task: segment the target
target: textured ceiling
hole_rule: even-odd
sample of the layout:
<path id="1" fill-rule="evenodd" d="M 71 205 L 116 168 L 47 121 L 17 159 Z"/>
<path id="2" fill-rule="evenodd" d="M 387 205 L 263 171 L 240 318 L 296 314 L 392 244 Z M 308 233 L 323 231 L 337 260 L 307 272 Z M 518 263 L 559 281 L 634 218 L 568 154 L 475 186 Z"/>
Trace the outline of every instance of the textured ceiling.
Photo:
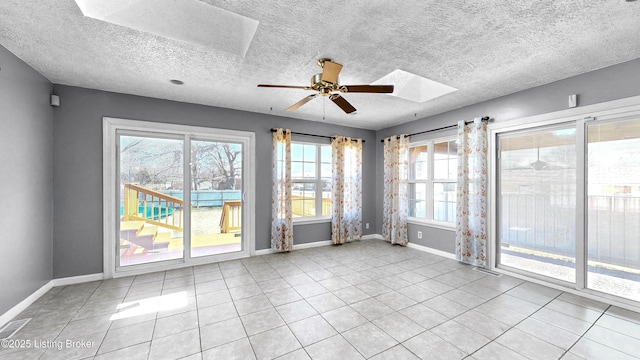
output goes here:
<path id="1" fill-rule="evenodd" d="M 257 31 L 244 57 L 214 49 L 170 39 L 85 17 L 73 0 L 26 1 L 22 0 L 1 0 L 0 5 L 0 43 L 54 83 L 237 109 L 371 129 L 378 129 L 399 124 L 432 115 L 640 57 L 640 3 L 621 0 L 566 0 L 524 1 L 503 0 L 395 1 L 333 0 L 306 2 L 296 1 L 204 0 L 209 4 L 259 21 Z M 459 89 L 434 100 L 420 103 L 382 94 L 348 94 L 344 95 L 359 111 L 348 116 L 326 98 L 318 98 L 292 113 L 283 110 L 310 93 L 303 90 L 256 88 L 258 83 L 308 85 L 310 77 L 319 70 L 315 63 L 319 57 L 329 57 L 344 65 L 340 79 L 342 84 L 368 84 L 397 69 L 405 70 Z M 171 84 L 169 79 L 179 79 L 185 82 L 181 87 Z"/>

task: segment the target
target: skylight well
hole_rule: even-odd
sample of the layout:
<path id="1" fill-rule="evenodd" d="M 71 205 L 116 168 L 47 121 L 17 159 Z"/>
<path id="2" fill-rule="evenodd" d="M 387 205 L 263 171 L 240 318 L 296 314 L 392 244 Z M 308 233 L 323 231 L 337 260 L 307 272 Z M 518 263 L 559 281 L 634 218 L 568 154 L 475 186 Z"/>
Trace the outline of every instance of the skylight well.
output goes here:
<path id="1" fill-rule="evenodd" d="M 457 89 L 417 75 L 398 69 L 372 83 L 372 85 L 383 84 L 394 84 L 394 92 L 390 95 L 417 102 L 425 102 L 455 91 L 457 91 Z"/>
<path id="2" fill-rule="evenodd" d="M 108 0 L 75 0 L 84 16 L 164 37 L 200 45 L 242 56 L 245 55 L 255 33 L 259 22 L 255 20 L 218 8 L 196 0 Z"/>

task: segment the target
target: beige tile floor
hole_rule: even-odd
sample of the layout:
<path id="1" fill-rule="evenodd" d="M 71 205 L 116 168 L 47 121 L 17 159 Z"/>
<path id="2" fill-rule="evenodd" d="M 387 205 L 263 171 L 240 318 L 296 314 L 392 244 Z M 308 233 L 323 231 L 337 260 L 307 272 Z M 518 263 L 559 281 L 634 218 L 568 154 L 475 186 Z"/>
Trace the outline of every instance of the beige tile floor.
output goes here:
<path id="1" fill-rule="evenodd" d="M 15 319 L 33 318 L 13 339 L 18 347 L 0 347 L 1 359 L 349 359 L 561 359 L 640 359 L 640 314 L 506 276 L 493 277 L 451 260 L 380 241 L 371 240 L 239 260 L 125 278 L 54 288 Z"/>

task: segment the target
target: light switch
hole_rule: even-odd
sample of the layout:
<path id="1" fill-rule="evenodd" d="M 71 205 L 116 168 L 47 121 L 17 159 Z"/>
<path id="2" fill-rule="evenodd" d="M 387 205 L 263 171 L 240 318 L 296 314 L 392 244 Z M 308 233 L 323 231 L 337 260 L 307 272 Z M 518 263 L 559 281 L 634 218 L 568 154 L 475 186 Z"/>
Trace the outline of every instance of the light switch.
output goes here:
<path id="1" fill-rule="evenodd" d="M 576 107 L 577 105 L 577 94 L 573 94 L 569 96 L 569 107 L 572 108 Z"/>

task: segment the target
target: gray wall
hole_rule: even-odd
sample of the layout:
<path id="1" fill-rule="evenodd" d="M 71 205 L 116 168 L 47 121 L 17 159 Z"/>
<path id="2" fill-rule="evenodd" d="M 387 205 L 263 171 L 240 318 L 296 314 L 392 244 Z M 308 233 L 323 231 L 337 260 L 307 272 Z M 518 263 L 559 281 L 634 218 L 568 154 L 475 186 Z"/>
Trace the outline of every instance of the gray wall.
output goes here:
<path id="1" fill-rule="evenodd" d="M 571 78 L 376 132 L 372 131 L 219 108 L 57 85 L 52 88 L 62 98 L 62 106 L 52 111 L 47 99 L 53 85 L 5 49 L 0 46 L 0 101 L 2 138 L 0 145 L 0 163 L 3 167 L 0 189 L 3 209 L 12 209 L 0 219 L 5 240 L 0 242 L 0 313 L 6 311 L 52 278 L 98 273 L 102 270 L 102 117 L 107 116 L 161 122 L 251 131 L 256 132 L 256 249 L 269 249 L 270 217 L 270 167 L 271 127 L 287 127 L 294 131 L 328 135 L 341 134 L 365 139 L 363 159 L 363 221 L 372 225 L 364 234 L 381 233 L 382 215 L 382 145 L 379 140 L 392 134 L 416 132 L 453 124 L 459 120 L 488 115 L 497 122 L 566 109 L 568 95 L 577 93 L 580 106 L 640 95 L 640 59 Z M 453 252 L 454 232 L 424 226 L 410 225 L 410 241 L 445 251 Z M 324 224 L 299 225 L 294 228 L 295 243 L 299 244 L 330 239 L 330 225 Z M 416 239 L 417 230 L 423 231 L 423 240 Z"/>
<path id="2" fill-rule="evenodd" d="M 406 133 L 408 134 L 455 124 L 460 120 L 469 120 L 481 116 L 490 116 L 493 122 L 500 122 L 567 109 L 569 94 L 578 94 L 578 107 L 640 95 L 640 58 L 632 61 L 609 67 L 498 98 L 414 121 L 401 125 L 380 130 L 376 134 L 377 183 L 376 200 L 376 232 L 380 234 L 382 230 L 383 154 L 383 146 L 380 140 L 390 135 Z M 425 226 L 411 225 L 409 229 L 409 241 L 444 251 L 454 252 L 455 232 Z M 412 138 L 414 141 L 432 137 L 440 137 L 447 134 L 455 134 L 455 130 L 451 131 L 437 132 Z M 417 230 L 423 231 L 423 239 L 417 239 Z"/>
<path id="3" fill-rule="evenodd" d="M 322 135 L 344 135 L 363 138 L 366 142 L 363 149 L 363 221 L 371 223 L 370 233 L 374 233 L 376 216 L 374 197 L 370 195 L 376 188 L 376 177 L 375 132 L 372 131 L 234 110 L 197 105 L 59 85 L 54 85 L 54 92 L 60 96 L 62 105 L 54 110 L 54 233 L 53 275 L 57 278 L 102 272 L 103 256 L 102 241 L 102 120 L 103 116 L 256 132 L 256 250 L 270 248 L 271 204 L 271 127 L 289 127 L 292 131 Z M 330 239 L 330 224 L 299 225 L 294 227 L 294 243 L 299 244 Z"/>
<path id="4" fill-rule="evenodd" d="M 0 168 L 0 207 L 3 213 L 0 217 L 0 229 L 2 236 L 0 240 L 0 314 L 4 313 L 52 279 L 52 220 L 53 216 L 52 189 L 52 153 L 53 117 L 49 99 L 52 87 L 50 82 L 0 45 Z"/>

